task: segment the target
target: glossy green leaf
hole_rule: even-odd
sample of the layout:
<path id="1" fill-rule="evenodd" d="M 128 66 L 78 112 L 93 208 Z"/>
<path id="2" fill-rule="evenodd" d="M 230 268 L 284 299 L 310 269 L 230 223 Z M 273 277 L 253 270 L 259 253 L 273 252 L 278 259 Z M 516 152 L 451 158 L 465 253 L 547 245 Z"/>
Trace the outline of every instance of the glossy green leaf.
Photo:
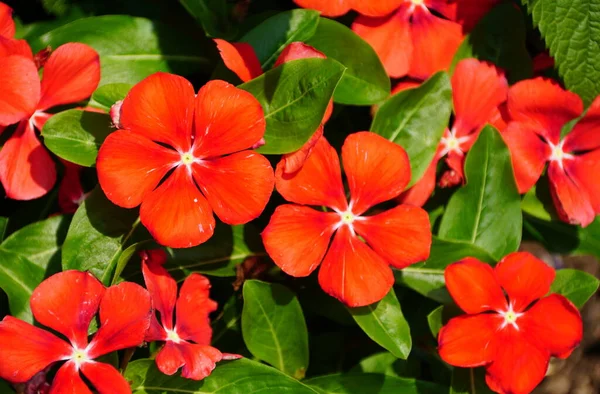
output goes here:
<path id="1" fill-rule="evenodd" d="M 319 394 L 319 391 L 315 390 L 269 366 L 245 358 L 240 360 L 222 362 L 218 364 L 217 368 L 205 379 L 198 381 L 182 378 L 179 372 L 171 376 L 165 375 L 158 370 L 154 361 L 145 359 L 134 361 L 128 366 L 125 377 L 131 384 L 132 394 L 160 394 L 175 393 L 198 394 L 254 394 L 263 393 L 292 394 Z"/>
<path id="2" fill-rule="evenodd" d="M 522 0 L 528 10 L 532 14 L 534 23 L 538 26 L 554 59 L 567 88 L 581 96 L 587 105 L 600 93 L 600 49 L 600 6 L 596 0 Z"/>
<path id="3" fill-rule="evenodd" d="M 257 78 L 239 86 L 254 95 L 262 105 L 267 125 L 264 137 L 267 143 L 257 151 L 267 154 L 279 154 L 292 152 L 299 149 L 310 138 L 321 123 L 326 109 L 335 89 L 345 70 L 341 64 L 331 59 L 320 59 L 312 58 L 292 61 L 269 71 Z"/>
<path id="4" fill-rule="evenodd" d="M 9 220 L 9 218 L 4 216 L 0 216 L 0 241 L 1 243 L 4 239 L 5 238 Z"/>
<path id="5" fill-rule="evenodd" d="M 119 256 L 117 260 L 114 273 L 112 276 L 113 278 L 111 282 L 113 285 L 117 283 L 122 279 L 121 276 L 123 272 L 127 265 L 135 255 L 137 253 L 145 249 L 151 249 L 160 247 L 152 240 L 145 240 L 133 244 L 126 248 Z"/>
<path id="6" fill-rule="evenodd" d="M 483 368 L 458 368 L 458 367 L 453 370 L 450 394 L 493 394 L 485 382 L 485 373 Z"/>
<path id="7" fill-rule="evenodd" d="M 11 314 L 18 318 L 31 323 L 33 320 L 29 304 L 29 298 L 34 290 L 44 278 L 45 274 L 45 269 L 36 265 L 25 257 L 17 254 L 0 249 L 0 288 L 7 294 L 9 301 L 9 306 Z"/>
<path id="8" fill-rule="evenodd" d="M 242 314 L 242 334 L 247 347 L 254 356 L 269 363 L 281 371 L 298 379 L 303 378 L 308 367 L 309 358 L 308 335 L 303 313 L 299 302 L 295 294 L 285 287 L 279 284 L 262 282 L 257 280 L 249 280 L 244 283 L 243 290 L 244 304 Z"/>
<path id="9" fill-rule="evenodd" d="M 371 126 L 370 130 L 402 146 L 406 151 L 410 160 L 412 176 L 410 186 L 420 179 L 432 161 L 443 134 L 448 125 L 452 107 L 452 96 L 450 80 L 446 73 L 440 71 L 418 88 L 408 90 L 397 94 L 388 99 L 378 110 Z"/>
<path id="10" fill-rule="evenodd" d="M 438 394 L 447 391 L 447 388 L 433 383 L 418 380 L 401 378 L 379 374 L 360 374 L 340 374 L 323 376 L 310 379 L 305 381 L 306 384 L 314 388 L 321 394 L 347 394 L 366 393 L 389 394 Z"/>
<path id="11" fill-rule="evenodd" d="M 356 365 L 347 372 L 353 374 L 369 373 L 370 374 L 381 374 L 389 376 L 407 378 L 420 375 L 420 358 L 411 356 L 408 360 L 403 360 L 396 357 L 392 354 L 388 352 L 379 352 L 364 358 Z"/>
<path id="12" fill-rule="evenodd" d="M 497 260 L 518 249 L 521 239 L 522 217 L 520 196 L 515 183 L 509 151 L 497 130 L 490 126 L 486 126 L 468 153 L 465 164 L 466 185 L 455 192 L 448 204 L 440 225 L 439 236 L 443 239 L 463 241 L 474 245 L 486 251 Z"/>
<path id="13" fill-rule="evenodd" d="M 573 269 L 561 269 L 556 272 L 556 277 L 551 286 L 550 292 L 563 295 L 579 308 L 582 308 L 589 298 L 595 294 L 599 287 L 600 281 L 593 276 L 585 272 Z"/>
<path id="14" fill-rule="evenodd" d="M 269 70 L 274 64 L 277 58 L 286 46 L 293 42 L 299 41 L 303 42 L 309 39 L 315 32 L 319 23 L 319 14 L 317 11 L 305 9 L 296 9 L 280 13 L 268 19 L 250 31 L 242 37 L 240 41 L 250 44 L 253 48 L 262 66 L 263 71 Z"/>
<path id="15" fill-rule="evenodd" d="M 427 319 L 430 330 L 435 339 L 436 338 L 443 325 L 443 312 L 444 306 L 442 305 L 435 309 L 427 315 Z"/>
<path id="16" fill-rule="evenodd" d="M 390 80 L 378 56 L 371 46 L 349 28 L 333 20 L 320 17 L 316 33 L 305 43 L 324 53 L 327 57 L 332 58 L 344 65 L 347 69 L 335 92 L 334 97 L 335 102 L 353 105 L 369 105 L 378 103 L 388 98 L 390 94 Z"/>
<path id="17" fill-rule="evenodd" d="M 379 302 L 367 306 L 356 308 L 347 308 L 356 322 L 367 335 L 374 341 L 397 357 L 402 359 L 406 359 L 411 351 L 412 343 L 410 328 L 403 314 L 398 300 L 393 289 Z"/>
<path id="18" fill-rule="evenodd" d="M 118 101 L 123 100 L 126 96 L 132 86 L 131 84 L 121 83 L 116 83 L 114 84 L 109 84 L 99 87 L 92 95 L 89 105 L 90 106 L 104 110 L 108 113 L 113 105 Z"/>
<path id="19" fill-rule="evenodd" d="M 233 26 L 229 17 L 229 10 L 226 0 L 178 0 L 187 10 L 202 26 L 207 36 L 212 37 L 231 38 L 235 35 L 236 31 Z"/>
<path id="20" fill-rule="evenodd" d="M 46 147 L 58 156 L 70 162 L 88 167 L 93 166 L 95 163 L 98 151 L 105 138 L 114 130 L 111 125 L 111 121 L 109 116 L 105 114 L 74 109 L 62 112 L 50 118 L 44 126 L 42 133 Z"/>
<path id="21" fill-rule="evenodd" d="M 100 54 L 102 73 L 101 85 L 113 83 L 126 83 L 133 84 L 153 73 L 158 71 L 173 72 L 179 74 L 193 73 L 208 65 L 208 61 L 200 43 L 170 26 L 143 18 L 139 18 L 123 15 L 107 15 L 79 19 L 55 29 L 30 42 L 34 53 L 48 46 L 55 48 L 66 43 L 76 41 L 90 45 Z"/>
<path id="22" fill-rule="evenodd" d="M 524 79 L 532 77 L 533 73 L 533 63 L 526 47 L 526 34 L 525 17 L 521 11 L 512 4 L 506 3 L 497 6 L 485 16 L 464 40 L 454 57 L 452 71 L 458 61 L 467 58 L 474 58 L 491 62 L 506 72 L 506 76 L 511 83 Z"/>
<path id="23" fill-rule="evenodd" d="M 98 186 L 88 197 L 76 212 L 70 226 L 63 246 L 62 261 L 63 269 L 74 269 L 91 272 L 106 285 L 110 284 L 113 272 L 119 257 L 125 248 L 127 243 L 134 231 L 138 216 L 138 212 L 134 210 L 123 209 L 111 203 Z"/>

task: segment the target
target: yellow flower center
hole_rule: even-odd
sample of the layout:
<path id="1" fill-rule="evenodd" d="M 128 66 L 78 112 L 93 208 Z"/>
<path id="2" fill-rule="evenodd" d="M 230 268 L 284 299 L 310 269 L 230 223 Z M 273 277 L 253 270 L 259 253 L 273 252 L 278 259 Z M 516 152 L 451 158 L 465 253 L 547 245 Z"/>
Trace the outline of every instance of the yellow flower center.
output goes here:
<path id="1" fill-rule="evenodd" d="M 194 161 L 194 156 L 190 153 L 185 153 L 181 155 L 181 162 L 185 165 L 191 165 Z"/>

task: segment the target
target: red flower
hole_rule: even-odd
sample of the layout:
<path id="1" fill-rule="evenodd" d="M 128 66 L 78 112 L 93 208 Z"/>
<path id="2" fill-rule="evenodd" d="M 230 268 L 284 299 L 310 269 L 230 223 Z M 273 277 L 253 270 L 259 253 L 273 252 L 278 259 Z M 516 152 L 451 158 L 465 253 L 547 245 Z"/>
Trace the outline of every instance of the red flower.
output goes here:
<path id="1" fill-rule="evenodd" d="M 335 17 L 336 16 L 340 16 L 351 10 L 354 10 L 364 15 L 373 16 L 383 16 L 388 14 L 396 9 L 407 0 L 330 0 L 326 1 L 320 0 L 294 0 L 300 7 L 314 9 L 319 11 L 325 16 Z"/>
<path id="2" fill-rule="evenodd" d="M 462 183 L 464 179 L 464 164 L 466 153 L 478 137 L 480 130 L 499 113 L 499 106 L 506 101 L 508 90 L 508 83 L 503 73 L 490 63 L 480 61 L 473 59 L 466 59 L 458 63 L 452 77 L 453 99 L 455 118 L 452 130 L 446 130 L 435 155 L 434 159 L 421 179 L 410 189 L 401 196 L 400 201 L 409 205 L 422 206 L 429 199 L 435 187 L 436 171 L 438 162 L 441 158 L 446 157 L 446 163 L 450 169 L 442 177 L 440 185 L 444 187 L 452 186 Z"/>
<path id="3" fill-rule="evenodd" d="M 80 178 L 83 167 L 66 161 L 61 160 L 65 168 L 64 176 L 60 183 L 58 194 L 58 201 L 60 209 L 62 213 L 74 213 L 79 207 L 86 197 L 86 194 L 83 189 Z"/>
<path id="4" fill-rule="evenodd" d="M 217 309 L 217 304 L 209 298 L 210 283 L 207 278 L 199 274 L 194 273 L 188 276 L 184 282 L 177 299 L 177 283 L 162 266 L 166 261 L 167 257 L 165 251 L 157 249 L 141 253 L 142 257 L 142 270 L 146 285 L 150 293 L 155 308 L 160 314 L 161 324 L 153 314 L 150 329 L 146 337 L 146 341 L 162 341 L 166 342 L 156 357 L 156 363 L 160 371 L 167 375 L 172 375 L 182 366 L 182 376 L 189 379 L 200 380 L 208 376 L 215 367 L 215 363 L 224 359 L 238 358 L 240 356 L 224 355 L 215 348 L 210 346 L 212 331 L 210 325 L 209 314 Z M 172 324 L 174 310 L 176 314 L 176 324 Z"/>
<path id="5" fill-rule="evenodd" d="M 213 210 L 222 221 L 228 224 L 246 223 L 260 215 L 272 193 L 274 182 L 273 170 L 266 158 L 248 149 L 264 136 L 265 121 L 261 105 L 251 94 L 222 81 L 210 81 L 195 95 L 193 85 L 183 78 L 172 74 L 155 73 L 133 87 L 123 102 L 119 121 L 123 128 L 109 135 L 99 151 L 97 162 L 99 182 L 106 195 L 114 203 L 127 209 L 141 205 L 140 220 L 159 243 L 172 247 L 191 247 L 206 241 L 213 235 L 215 223 Z"/>
<path id="6" fill-rule="evenodd" d="M 397 197 L 410 181 L 410 168 L 407 154 L 401 147 L 373 133 L 361 132 L 348 136 L 342 148 L 342 159 L 350 190 L 350 203 L 347 202 L 342 182 L 340 164 L 336 152 L 323 137 L 319 139 L 312 153 L 301 170 L 291 176 L 283 174 L 281 161 L 276 167 L 276 188 L 286 200 L 296 203 L 278 206 L 262 234 L 266 250 L 277 265 L 287 274 L 297 277 L 307 276 L 322 262 L 318 280 L 326 292 L 353 307 L 367 305 L 382 299 L 394 284 L 394 277 L 389 265 L 402 268 L 428 258 L 431 241 L 431 232 L 427 213 L 419 208 L 402 205 L 372 216 L 364 216 L 365 212 L 377 204 Z M 326 206 L 330 211 L 315 210 L 305 205 Z"/>
<path id="7" fill-rule="evenodd" d="M 67 43 L 54 51 L 44 66 L 41 84 L 37 68 L 31 57 L 15 56 L 0 57 L 0 128 L 19 122 L 15 132 L 4 145 L 0 153 L 0 181 L 3 185 L 8 197 L 19 200 L 27 200 L 37 198 L 47 193 L 56 182 L 56 167 L 50 156 L 36 136 L 35 129 L 41 130 L 44 124 L 51 116 L 46 111 L 55 106 L 78 102 L 89 97 L 98 85 L 100 78 L 100 67 L 98 54 L 89 46 L 78 43 Z"/>
<path id="8" fill-rule="evenodd" d="M 248 43 L 232 43 L 219 39 L 214 39 L 220 52 L 222 58 L 226 67 L 232 71 L 244 82 L 251 80 L 263 74 L 260 62 L 253 48 Z M 284 172 L 290 174 L 299 170 L 307 159 L 319 138 L 323 135 L 324 129 L 324 125 L 329 119 L 333 110 L 333 103 L 331 100 L 325 112 L 325 113 L 321 124 L 307 142 L 297 151 L 283 155 L 284 163 Z M 310 46 L 300 42 L 293 42 L 284 49 L 279 56 L 274 65 L 275 67 L 293 60 L 309 58 L 327 58 L 324 54 Z"/>
<path id="9" fill-rule="evenodd" d="M 545 375 L 551 355 L 566 359 L 582 339 L 582 321 L 579 312 L 573 304 L 561 295 L 554 294 L 546 296 L 555 277 L 555 271 L 527 252 L 511 253 L 503 258 L 494 269 L 474 258 L 467 258 L 447 267 L 445 277 L 448 290 L 458 306 L 468 314 L 451 319 L 439 334 L 439 352 L 442 359 L 452 365 L 460 367 L 472 367 L 485 366 L 487 372 L 486 381 L 493 391 L 506 394 L 530 393 Z"/>
<path id="10" fill-rule="evenodd" d="M 149 327 L 151 314 L 151 300 L 148 292 L 137 284 L 126 282 L 106 288 L 89 273 L 70 270 L 52 276 L 41 283 L 33 292 L 30 303 L 33 314 L 39 323 L 63 335 L 69 342 L 49 332 L 10 316 L 5 317 L 0 325 L 0 377 L 15 383 L 26 382 L 49 365 L 61 361 L 67 361 L 59 369 L 53 381 L 49 394 L 92 393 L 81 378 L 80 373 L 101 393 L 132 393 L 129 384 L 112 365 L 95 361 L 98 357 L 115 351 L 140 345 Z M 88 327 L 99 310 L 100 327 L 89 344 L 88 342 Z"/>
<path id="11" fill-rule="evenodd" d="M 511 120 L 503 136 L 511 152 L 513 166 L 519 191 L 524 194 L 535 184 L 541 175 L 547 161 L 551 193 L 560 218 L 564 221 L 585 226 L 591 223 L 600 211 L 600 184 L 597 180 L 597 175 L 600 171 L 600 97 L 594 101 L 584 116 L 567 136 L 561 139 L 561 129 L 569 122 L 581 116 L 583 111 L 583 104 L 580 98 L 574 93 L 564 90 L 551 80 L 539 78 L 520 82 L 511 87 L 508 97 L 508 110 Z"/>
<path id="12" fill-rule="evenodd" d="M 0 58 L 12 55 L 19 55 L 32 58 L 32 52 L 29 46 L 25 40 L 18 40 L 13 38 L 15 34 L 15 24 L 12 18 L 12 9 L 7 5 L 1 2 L 0 3 Z M 0 124 L 0 132 L 2 131 Z"/>
<path id="13" fill-rule="evenodd" d="M 9 6 L 4 3 L 0 2 L 0 36 L 11 38 L 14 37 L 16 28 L 15 29 L 15 24 L 12 17 L 13 10 Z"/>

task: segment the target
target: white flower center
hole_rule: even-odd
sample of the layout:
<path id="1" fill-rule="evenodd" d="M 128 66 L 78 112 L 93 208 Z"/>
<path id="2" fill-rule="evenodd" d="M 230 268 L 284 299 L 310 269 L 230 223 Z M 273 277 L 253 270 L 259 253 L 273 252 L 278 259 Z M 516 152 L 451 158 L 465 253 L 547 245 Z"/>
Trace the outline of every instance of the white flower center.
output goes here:
<path id="1" fill-rule="evenodd" d="M 511 304 L 508 309 L 509 310 L 503 311 L 498 311 L 498 312 L 504 320 L 501 326 L 501 329 L 505 328 L 506 326 L 511 325 L 517 330 L 519 330 L 519 328 L 517 324 L 517 320 L 524 314 L 522 313 L 518 313 L 513 310 L 513 306 Z"/>
<path id="2" fill-rule="evenodd" d="M 167 336 L 167 341 L 170 341 L 175 343 L 179 343 L 181 340 L 181 339 L 175 330 L 166 330 Z"/>
<path id="3" fill-rule="evenodd" d="M 87 349 L 82 349 L 74 348 L 72 353 L 71 358 L 75 363 L 77 368 L 79 369 L 82 364 L 92 361 L 89 357 L 88 354 Z"/>
<path id="4" fill-rule="evenodd" d="M 444 136 L 441 140 L 442 145 L 444 149 L 443 150 L 441 156 L 444 156 L 450 152 L 455 152 L 462 155 L 463 151 L 461 145 L 468 140 L 468 136 L 461 137 L 457 137 L 454 130 L 452 130 Z"/>
<path id="5" fill-rule="evenodd" d="M 194 156 L 189 152 L 181 154 L 181 163 L 184 165 L 188 166 L 192 164 L 195 160 Z"/>
<path id="6" fill-rule="evenodd" d="M 549 159 L 551 162 L 554 161 L 558 162 L 561 168 L 562 168 L 563 164 L 563 160 L 568 160 L 573 159 L 573 155 L 564 152 L 563 149 L 564 141 L 561 141 L 559 144 L 555 145 L 549 142 L 550 143 L 548 143 L 551 149 L 551 155 Z"/>

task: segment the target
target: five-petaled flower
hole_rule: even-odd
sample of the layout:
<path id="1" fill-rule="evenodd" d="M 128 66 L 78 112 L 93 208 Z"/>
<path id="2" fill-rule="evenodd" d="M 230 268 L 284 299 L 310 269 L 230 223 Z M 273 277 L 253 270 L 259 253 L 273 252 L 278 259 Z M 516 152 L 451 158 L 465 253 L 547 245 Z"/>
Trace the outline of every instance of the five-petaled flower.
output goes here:
<path id="1" fill-rule="evenodd" d="M 563 221 L 584 226 L 589 225 L 600 212 L 600 184 L 597 177 L 600 172 L 600 97 L 595 100 L 582 118 L 563 139 L 562 129 L 583 114 L 583 103 L 577 94 L 564 90 L 551 80 L 540 78 L 519 82 L 510 88 L 507 105 L 510 121 L 503 137 L 511 152 L 513 166 L 519 191 L 524 194 L 538 181 L 548 161 L 548 176 L 551 194 L 559 216 Z"/>
<path id="2" fill-rule="evenodd" d="M 177 297 L 177 283 L 163 266 L 167 259 L 166 253 L 161 248 L 142 252 L 142 270 L 147 288 L 151 295 L 154 307 L 160 314 L 160 324 L 153 314 L 150 327 L 145 341 L 161 341 L 166 343 L 156 355 L 156 363 L 160 371 L 167 375 L 173 375 L 182 366 L 182 376 L 189 379 L 200 380 L 210 375 L 217 362 L 223 359 L 232 359 L 241 357 L 236 355 L 224 354 L 210 345 L 212 334 L 212 330 L 210 325 L 209 314 L 217 309 L 217 304 L 209 298 L 210 283 L 207 278 L 199 274 L 193 273 L 186 278 Z M 174 325 L 173 321 L 174 310 L 176 316 Z"/>
<path id="3" fill-rule="evenodd" d="M 248 149 L 263 138 L 266 123 L 261 105 L 251 94 L 222 81 L 210 81 L 195 95 L 193 86 L 186 79 L 172 74 L 156 73 L 134 86 L 121 105 L 119 122 L 122 128 L 109 135 L 99 151 L 97 162 L 99 182 L 107 197 L 120 207 L 131 208 L 141 205 L 140 220 L 159 243 L 172 247 L 191 247 L 206 241 L 213 235 L 215 223 L 213 212 L 226 224 L 242 224 L 258 217 L 266 205 L 273 190 L 274 178 L 272 167 L 265 157 Z"/>
<path id="4" fill-rule="evenodd" d="M 0 377 L 12 382 L 25 382 L 53 363 L 67 361 L 57 370 L 49 394 L 80 393 L 92 393 L 80 375 L 84 376 L 98 392 L 122 394 L 132 393 L 128 383 L 112 365 L 94 360 L 99 357 L 117 350 L 138 346 L 142 344 L 150 323 L 152 306 L 150 296 L 147 291 L 137 284 L 126 282 L 106 288 L 89 273 L 69 270 L 56 274 L 45 280 L 34 290 L 30 302 L 33 315 L 39 323 L 66 337 L 69 342 L 47 331 L 10 316 L 5 317 L 0 325 Z M 92 340 L 88 344 L 88 328 L 99 310 L 100 325 Z"/>
<path id="5" fill-rule="evenodd" d="M 410 179 L 409 159 L 403 148 L 373 133 L 360 132 L 348 136 L 342 148 L 342 159 L 350 190 L 350 203 L 347 202 L 342 181 L 339 159 L 336 152 L 322 136 L 319 141 L 301 170 L 292 175 L 283 174 L 281 161 L 276 168 L 276 188 L 286 200 L 295 203 L 278 206 L 262 234 L 266 250 L 277 265 L 287 274 L 297 277 L 307 276 L 323 261 L 319 273 L 319 283 L 326 292 L 352 307 L 368 305 L 383 298 L 394 284 L 394 276 L 389 264 L 399 269 L 428 258 L 431 241 L 430 223 L 426 212 L 420 208 L 402 205 L 371 216 L 364 216 L 366 211 L 378 204 L 395 198 L 404 190 Z M 330 211 L 316 210 L 306 205 L 329 207 Z"/>
<path id="6" fill-rule="evenodd" d="M 46 111 L 55 106 L 74 103 L 89 97 L 98 85 L 100 78 L 100 68 L 99 57 L 95 50 L 85 44 L 77 43 L 68 43 L 57 48 L 50 56 L 44 65 L 41 83 L 38 74 L 38 70 L 29 50 L 29 56 L 13 55 L 2 57 L 0 52 L 0 128 L 17 123 L 16 131 L 6 142 L 0 152 L 0 180 L 9 198 L 20 200 L 28 200 L 37 198 L 47 193 L 56 183 L 56 168 L 52 159 L 36 136 L 35 128 L 41 130 L 46 121 L 52 116 Z"/>
<path id="7" fill-rule="evenodd" d="M 439 354 L 444 361 L 457 367 L 471 367 L 486 366 L 486 380 L 490 388 L 496 392 L 506 394 L 527 394 L 544 378 L 551 355 L 566 359 L 582 339 L 582 321 L 578 309 L 562 295 L 555 294 L 547 295 L 555 276 L 555 271 L 543 262 L 527 252 L 518 252 L 507 255 L 494 268 L 473 258 L 466 258 L 447 267 L 445 273 L 446 286 L 457 305 L 468 314 L 451 319 L 439 332 Z"/>

